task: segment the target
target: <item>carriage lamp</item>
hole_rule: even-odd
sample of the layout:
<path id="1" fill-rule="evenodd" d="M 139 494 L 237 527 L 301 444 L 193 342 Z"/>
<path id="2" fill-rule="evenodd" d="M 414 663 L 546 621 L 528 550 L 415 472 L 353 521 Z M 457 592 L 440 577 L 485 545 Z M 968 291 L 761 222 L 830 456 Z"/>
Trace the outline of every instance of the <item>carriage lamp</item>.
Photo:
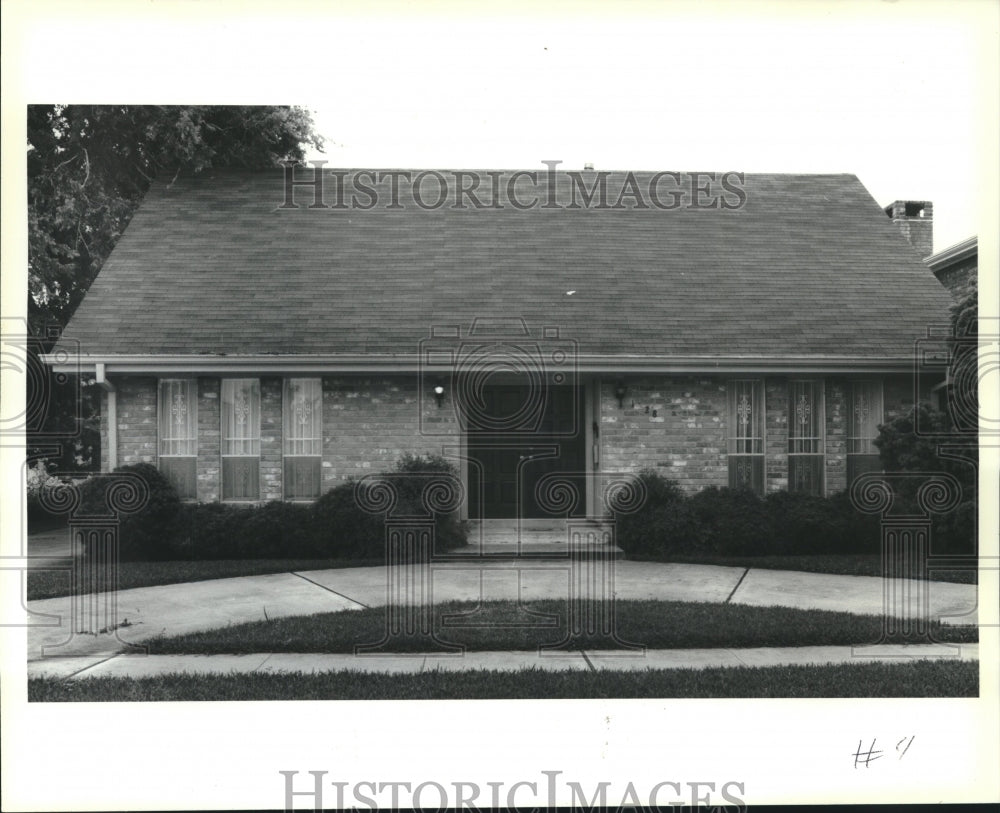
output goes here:
<path id="1" fill-rule="evenodd" d="M 438 408 L 442 406 L 445 390 L 444 386 L 440 383 L 435 385 L 433 392 L 434 393 Z"/>
<path id="2" fill-rule="evenodd" d="M 627 393 L 627 387 L 623 381 L 618 381 L 614 392 L 615 396 L 618 400 L 620 408 L 624 409 L 624 399 Z"/>

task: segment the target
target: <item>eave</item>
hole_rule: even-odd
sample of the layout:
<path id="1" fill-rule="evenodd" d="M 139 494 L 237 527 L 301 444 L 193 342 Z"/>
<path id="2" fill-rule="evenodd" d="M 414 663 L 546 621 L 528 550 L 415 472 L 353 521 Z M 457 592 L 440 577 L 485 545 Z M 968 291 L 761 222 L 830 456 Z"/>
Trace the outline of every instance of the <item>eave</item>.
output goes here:
<path id="1" fill-rule="evenodd" d="M 52 366 L 54 372 L 96 374 L 103 365 L 103 375 L 213 375 L 364 374 L 451 373 L 456 370 L 454 364 L 424 363 L 416 354 L 394 355 L 284 355 L 262 354 L 234 355 L 68 355 L 61 353 L 42 355 L 43 362 Z M 768 356 L 756 355 L 734 356 L 702 355 L 679 356 L 589 355 L 577 357 L 575 365 L 551 369 L 588 374 L 629 374 L 646 373 L 875 374 L 912 372 L 914 356 Z"/>
<path id="2" fill-rule="evenodd" d="M 978 238 L 974 236 L 947 248 L 938 253 L 924 259 L 924 263 L 936 274 L 939 270 L 956 263 L 962 262 L 976 255 L 978 248 Z"/>

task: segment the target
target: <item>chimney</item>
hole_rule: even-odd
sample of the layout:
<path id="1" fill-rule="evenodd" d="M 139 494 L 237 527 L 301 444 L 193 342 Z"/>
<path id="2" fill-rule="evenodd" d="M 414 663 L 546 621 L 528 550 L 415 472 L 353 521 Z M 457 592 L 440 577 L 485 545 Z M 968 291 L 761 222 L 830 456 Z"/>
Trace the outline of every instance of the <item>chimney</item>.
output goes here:
<path id="1" fill-rule="evenodd" d="M 887 216 L 891 218 L 917 252 L 922 260 L 933 253 L 933 210 L 932 203 L 928 201 L 908 201 L 898 200 L 883 209 Z"/>

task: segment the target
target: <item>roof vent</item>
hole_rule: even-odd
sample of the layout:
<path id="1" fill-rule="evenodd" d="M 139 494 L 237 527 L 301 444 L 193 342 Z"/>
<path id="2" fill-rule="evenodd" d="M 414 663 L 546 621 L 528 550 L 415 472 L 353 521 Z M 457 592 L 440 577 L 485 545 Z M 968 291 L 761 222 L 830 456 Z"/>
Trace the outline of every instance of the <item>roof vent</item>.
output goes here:
<path id="1" fill-rule="evenodd" d="M 584 170 L 587 171 L 593 171 L 594 169 L 594 164 L 589 162 L 584 164 Z"/>

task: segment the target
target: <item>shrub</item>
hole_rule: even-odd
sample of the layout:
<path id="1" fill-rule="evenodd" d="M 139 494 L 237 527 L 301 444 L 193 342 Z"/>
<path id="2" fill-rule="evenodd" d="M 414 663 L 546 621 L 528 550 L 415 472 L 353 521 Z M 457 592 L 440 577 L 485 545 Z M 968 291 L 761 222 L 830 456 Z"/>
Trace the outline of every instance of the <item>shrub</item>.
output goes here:
<path id="1" fill-rule="evenodd" d="M 350 555 L 366 558 L 382 558 L 385 553 L 385 514 L 372 514 L 356 502 L 356 482 L 348 481 L 329 491 L 313 504 L 312 521 L 317 548 L 332 556 Z M 447 488 L 459 478 L 456 469 L 447 459 L 437 455 L 419 456 L 406 454 L 400 459 L 393 471 L 383 475 L 398 495 L 398 501 L 392 510 L 394 516 L 423 516 L 428 514 L 420 495 L 437 480 Z M 467 544 L 467 534 L 457 510 L 435 512 L 435 552 L 442 552 Z"/>
<path id="2" fill-rule="evenodd" d="M 637 512 L 620 516 L 617 521 L 618 543 L 625 552 L 667 557 L 673 554 L 730 556 L 841 553 L 878 553 L 880 549 L 880 518 L 857 511 L 845 491 L 826 498 L 784 491 L 773 493 L 762 499 L 750 490 L 708 487 L 687 498 L 677 484 L 649 469 L 638 474 L 647 489 L 647 500 Z M 968 523 L 956 515 L 951 536 L 959 540 Z"/>
<path id="3" fill-rule="evenodd" d="M 81 499 L 76 516 L 109 517 L 114 514 L 107 501 L 107 491 L 114 481 L 114 473 L 129 473 L 137 475 L 144 481 L 148 490 L 148 499 L 137 512 L 120 514 L 119 537 L 119 554 L 122 560 L 159 560 L 173 558 L 181 502 L 173 486 L 156 467 L 148 463 L 123 465 L 110 475 L 95 475 L 80 485 Z"/>
<path id="4" fill-rule="evenodd" d="M 258 506 L 243 506 L 217 503 L 187 504 L 182 507 L 182 532 L 179 536 L 175 551 L 179 558 L 195 560 L 216 559 L 291 558 L 309 558 L 322 555 L 315 546 L 309 506 L 283 501 L 270 501 Z"/>
<path id="5" fill-rule="evenodd" d="M 774 530 L 763 500 L 751 490 L 709 487 L 693 495 L 690 500 L 693 511 L 703 530 L 702 552 L 724 555 L 758 554 L 772 552 L 774 545 Z"/>
<path id="6" fill-rule="evenodd" d="M 339 556 L 367 558 L 376 558 L 384 555 L 384 518 L 366 511 L 355 501 L 356 482 L 350 479 L 328 491 L 311 505 L 310 522 L 315 547 L 325 556 L 335 557 Z"/>
<path id="7" fill-rule="evenodd" d="M 616 524 L 617 544 L 627 553 L 693 552 L 700 548 L 703 535 L 700 525 L 681 489 L 675 482 L 664 477 L 654 470 L 646 469 L 637 474 L 646 491 L 645 503 L 636 511 L 618 516 Z"/>

